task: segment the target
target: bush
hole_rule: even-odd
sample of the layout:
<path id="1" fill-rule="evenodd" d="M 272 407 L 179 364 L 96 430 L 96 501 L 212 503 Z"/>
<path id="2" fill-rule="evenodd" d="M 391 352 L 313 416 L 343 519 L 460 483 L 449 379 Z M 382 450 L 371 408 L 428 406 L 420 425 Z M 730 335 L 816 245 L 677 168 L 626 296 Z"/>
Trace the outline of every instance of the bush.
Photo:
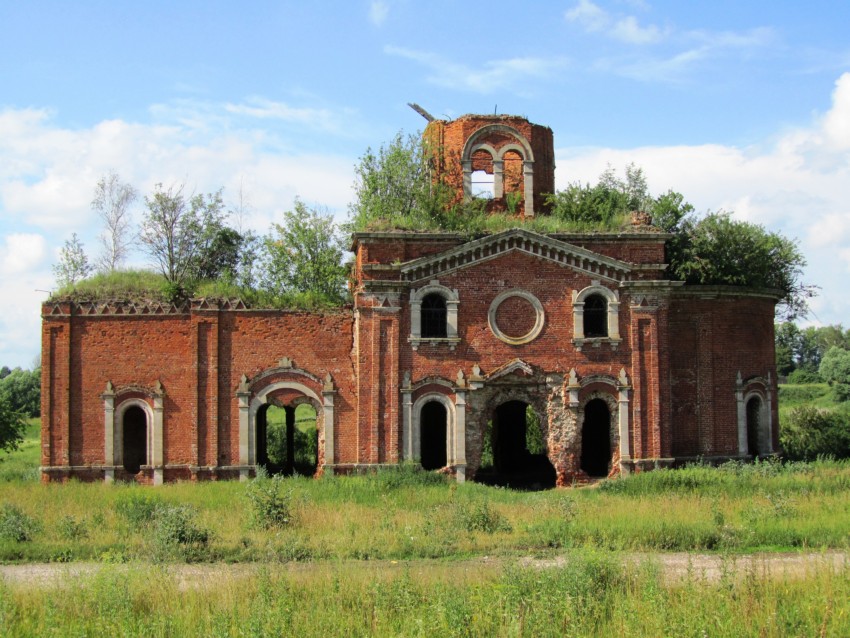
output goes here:
<path id="1" fill-rule="evenodd" d="M 251 505 L 253 520 L 256 525 L 264 529 L 284 527 L 292 523 L 292 490 L 284 490 L 283 484 L 284 480 L 281 476 L 268 477 L 260 475 L 248 484 L 246 495 Z"/>
<path id="2" fill-rule="evenodd" d="M 817 372 L 803 369 L 796 369 L 790 373 L 787 378 L 787 383 L 792 384 L 814 384 L 823 383 L 823 380 Z"/>
<path id="3" fill-rule="evenodd" d="M 34 535 L 41 530 L 42 526 L 40 522 L 24 513 L 19 507 L 11 504 L 4 504 L 0 512 L 0 539 L 18 542 L 26 542 L 31 541 Z"/>
<path id="4" fill-rule="evenodd" d="M 77 521 L 74 517 L 69 515 L 59 520 L 57 527 L 60 536 L 64 539 L 72 541 L 87 538 L 89 534 L 88 530 L 88 526 L 85 520 Z"/>
<path id="5" fill-rule="evenodd" d="M 780 431 L 780 443 L 786 458 L 794 460 L 813 460 L 822 456 L 830 456 L 836 458 L 850 458 L 850 428 L 845 421 L 846 417 L 838 413 L 809 406 L 804 406 L 793 409 L 789 418 Z"/>
<path id="6" fill-rule="evenodd" d="M 210 531 L 197 524 L 195 510 L 187 505 L 160 505 L 155 509 L 154 524 L 154 538 L 155 558 L 164 559 L 174 557 L 187 558 L 198 558 L 207 548 L 210 538 Z"/>
<path id="7" fill-rule="evenodd" d="M 119 497 L 115 503 L 115 510 L 118 515 L 125 519 L 128 524 L 132 527 L 144 527 L 149 525 L 154 519 L 157 509 L 163 505 L 160 498 L 156 495 L 130 488 L 132 491 Z"/>
<path id="8" fill-rule="evenodd" d="M 457 503 L 455 512 L 458 525 L 469 532 L 480 532 L 491 534 L 498 532 L 510 532 L 512 529 L 506 518 L 499 512 L 490 508 L 489 501 L 484 500 L 471 503 Z"/>

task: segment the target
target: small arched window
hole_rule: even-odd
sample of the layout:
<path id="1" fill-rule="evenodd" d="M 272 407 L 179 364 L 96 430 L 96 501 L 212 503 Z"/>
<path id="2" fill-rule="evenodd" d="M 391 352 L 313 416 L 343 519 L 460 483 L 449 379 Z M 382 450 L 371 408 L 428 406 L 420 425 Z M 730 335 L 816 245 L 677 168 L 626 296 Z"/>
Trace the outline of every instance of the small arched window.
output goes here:
<path id="1" fill-rule="evenodd" d="M 422 338 L 447 338 L 447 307 L 445 298 L 441 295 L 437 293 L 432 293 L 427 295 L 422 299 L 421 308 L 421 328 L 420 332 Z"/>
<path id="2" fill-rule="evenodd" d="M 608 337 L 608 306 L 607 301 L 601 294 L 592 294 L 585 299 L 584 306 L 583 320 L 584 336 L 588 338 Z"/>

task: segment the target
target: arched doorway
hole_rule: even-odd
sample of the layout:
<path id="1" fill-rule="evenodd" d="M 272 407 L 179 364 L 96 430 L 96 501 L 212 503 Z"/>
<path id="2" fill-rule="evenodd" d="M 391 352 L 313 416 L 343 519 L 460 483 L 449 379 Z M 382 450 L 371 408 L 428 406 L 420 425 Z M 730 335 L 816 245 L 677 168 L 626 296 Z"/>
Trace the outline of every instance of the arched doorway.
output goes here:
<path id="1" fill-rule="evenodd" d="M 609 472 L 612 453 L 611 446 L 611 415 L 609 407 L 604 399 L 598 398 L 588 401 L 584 408 L 584 419 L 582 427 L 582 437 L 580 467 L 589 477 L 606 477 Z"/>
<path id="2" fill-rule="evenodd" d="M 256 417 L 256 454 L 257 464 L 263 467 L 270 474 L 277 474 L 311 476 L 316 473 L 318 462 L 318 434 L 316 409 L 309 403 L 282 406 L 266 403 L 258 409 Z"/>
<path id="3" fill-rule="evenodd" d="M 555 470 L 548 458 L 546 445 L 537 414 L 529 404 L 518 400 L 511 400 L 501 404 L 496 408 L 484 434 L 484 447 L 481 464 L 476 475 L 476 480 L 484 483 L 523 489 L 543 489 L 555 486 L 556 480 Z"/>
<path id="4" fill-rule="evenodd" d="M 429 401 L 422 406 L 420 414 L 420 448 L 421 464 L 424 470 L 433 470 L 445 467 L 447 463 L 447 409 L 440 401 Z"/>
<path id="5" fill-rule="evenodd" d="M 129 474 L 137 474 L 143 465 L 148 465 L 148 448 L 147 444 L 148 434 L 148 427 L 147 416 L 144 410 L 138 405 L 132 405 L 126 409 L 123 415 L 122 424 L 123 437 L 122 448 L 123 467 Z"/>
<path id="6" fill-rule="evenodd" d="M 755 457 L 764 452 L 761 433 L 762 415 L 762 402 L 760 396 L 753 396 L 746 402 L 746 421 L 747 433 L 748 451 L 751 456 Z"/>

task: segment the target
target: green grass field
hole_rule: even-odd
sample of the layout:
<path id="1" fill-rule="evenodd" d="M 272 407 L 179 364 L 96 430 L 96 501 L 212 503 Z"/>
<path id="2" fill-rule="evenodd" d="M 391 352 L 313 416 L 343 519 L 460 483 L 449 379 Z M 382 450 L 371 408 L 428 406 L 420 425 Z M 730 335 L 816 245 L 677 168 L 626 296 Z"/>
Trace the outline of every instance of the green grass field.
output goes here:
<path id="1" fill-rule="evenodd" d="M 0 563 L 72 563 L 90 560 L 105 566 L 98 575 L 69 576 L 53 587 L 0 582 L 0 625 L 7 635 L 259 636 L 263 635 L 512 636 L 685 636 L 850 635 L 850 567 L 820 566 L 788 578 L 773 578 L 755 569 L 741 574 L 733 568 L 735 556 L 748 552 L 846 551 L 850 542 L 850 462 L 783 463 L 765 462 L 656 471 L 604 482 L 594 487 L 528 493 L 469 483 L 460 485 L 410 466 L 359 476 L 168 484 L 159 488 L 97 483 L 41 484 L 38 479 L 39 424 L 33 420 L 22 448 L 0 461 Z M 674 582 L 664 579 L 651 557 L 669 551 L 719 554 L 731 567 L 716 580 L 703 580 L 696 573 Z M 168 570 L 172 563 L 243 564 L 247 570 L 189 586 Z M 519 566 L 525 557 L 562 558 L 561 567 L 544 569 Z M 795 390 L 798 401 L 831 401 L 819 388 Z M 632 567 L 624 557 L 637 551 L 649 559 Z"/>

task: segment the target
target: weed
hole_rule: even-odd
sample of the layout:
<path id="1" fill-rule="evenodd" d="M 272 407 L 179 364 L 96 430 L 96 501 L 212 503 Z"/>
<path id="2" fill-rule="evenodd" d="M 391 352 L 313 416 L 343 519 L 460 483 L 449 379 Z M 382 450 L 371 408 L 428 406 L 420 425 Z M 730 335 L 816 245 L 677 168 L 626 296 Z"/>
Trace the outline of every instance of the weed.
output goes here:
<path id="1" fill-rule="evenodd" d="M 20 543 L 32 541 L 34 535 L 43 529 L 41 523 L 37 520 L 29 516 L 15 505 L 6 503 L 0 509 L 0 539 L 12 541 Z"/>
<path id="2" fill-rule="evenodd" d="M 71 541 L 88 538 L 89 535 L 88 526 L 84 518 L 79 521 L 69 514 L 60 519 L 57 524 L 57 530 L 61 538 Z"/>
<path id="3" fill-rule="evenodd" d="M 381 468 L 369 477 L 381 490 L 394 490 L 409 487 L 421 487 L 431 485 L 447 485 L 447 476 L 436 472 L 425 471 L 418 463 L 402 463 L 395 466 Z"/>
<path id="4" fill-rule="evenodd" d="M 474 501 L 476 502 L 457 503 L 455 507 L 456 520 L 460 528 L 470 532 L 482 532 L 488 534 L 499 532 L 509 532 L 513 530 L 506 518 L 499 512 L 491 508 L 487 500 Z"/>
<path id="5" fill-rule="evenodd" d="M 154 558 L 158 560 L 165 560 L 173 558 L 196 559 L 203 558 L 211 536 L 210 531 L 197 524 L 195 510 L 187 505 L 161 505 L 155 509 L 153 542 L 154 546 Z"/>
<path id="6" fill-rule="evenodd" d="M 278 528 L 288 526 L 293 522 L 292 491 L 284 488 L 284 480 L 280 475 L 270 478 L 261 475 L 248 483 L 246 496 L 251 505 L 254 524 L 261 528 Z"/>
<path id="7" fill-rule="evenodd" d="M 128 493 L 122 494 L 116 501 L 114 506 L 117 514 L 123 518 L 132 528 L 142 527 L 146 527 L 153 521 L 157 508 L 162 505 L 161 499 L 155 495 L 137 488 L 130 487 Z"/>

